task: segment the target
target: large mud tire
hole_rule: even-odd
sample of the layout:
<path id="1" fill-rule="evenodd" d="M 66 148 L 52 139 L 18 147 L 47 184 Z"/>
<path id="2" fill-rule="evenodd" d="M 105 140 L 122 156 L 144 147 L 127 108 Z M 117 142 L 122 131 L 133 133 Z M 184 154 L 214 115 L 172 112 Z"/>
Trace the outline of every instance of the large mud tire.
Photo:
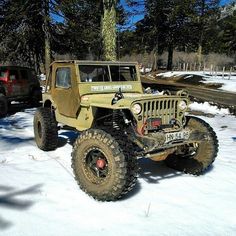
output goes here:
<path id="1" fill-rule="evenodd" d="M 201 132 L 205 133 L 203 139 L 198 142 L 191 145 L 185 146 L 184 153 L 180 154 L 173 154 L 168 157 L 165 162 L 168 166 L 179 171 L 190 174 L 197 175 L 203 174 L 211 165 L 214 161 L 217 155 L 218 151 L 218 142 L 217 137 L 215 133 L 211 127 L 203 120 L 196 117 L 187 117 L 187 127 L 194 131 Z"/>
<path id="2" fill-rule="evenodd" d="M 0 94 L 0 118 L 6 116 L 8 111 L 8 103 L 6 97 L 2 94 Z"/>
<path id="3" fill-rule="evenodd" d="M 131 191 L 135 186 L 137 182 L 137 178 L 139 169 L 138 164 L 137 158 L 134 154 L 135 150 L 134 146 L 128 140 L 125 136 L 124 132 L 118 131 L 120 130 L 114 130 L 114 128 L 112 132 L 111 130 L 111 134 L 116 140 L 119 144 L 119 145 L 122 149 L 127 163 L 127 174 L 126 181 L 124 189 L 123 194 L 124 195 Z"/>
<path id="4" fill-rule="evenodd" d="M 128 173 L 129 167 L 131 164 L 127 161 L 122 148 L 114 137 L 102 130 L 96 129 L 91 129 L 86 131 L 85 131 L 79 136 L 74 145 L 72 155 L 72 167 L 77 181 L 81 189 L 97 200 L 104 201 L 114 201 L 121 198 L 126 193 L 130 190 L 130 182 Z M 100 162 L 105 163 L 102 168 L 98 167 Z"/>
<path id="5" fill-rule="evenodd" d="M 50 108 L 38 108 L 34 116 L 34 130 L 35 140 L 37 145 L 41 150 L 48 151 L 54 150 L 57 148 L 58 138 L 58 134 L 57 123 L 52 112 Z"/>

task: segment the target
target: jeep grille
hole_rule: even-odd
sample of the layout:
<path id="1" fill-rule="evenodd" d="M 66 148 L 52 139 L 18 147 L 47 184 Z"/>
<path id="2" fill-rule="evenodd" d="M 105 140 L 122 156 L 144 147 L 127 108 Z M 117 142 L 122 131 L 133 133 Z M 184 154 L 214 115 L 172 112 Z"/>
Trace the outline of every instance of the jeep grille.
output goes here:
<path id="1" fill-rule="evenodd" d="M 171 119 L 176 118 L 174 119 L 178 119 L 178 105 L 179 99 L 170 98 L 170 99 L 165 98 L 161 99 L 159 98 L 158 100 L 146 101 L 142 101 L 138 102 L 142 105 L 142 113 L 143 121 L 147 120 L 149 118 L 161 118 L 162 120 L 162 124 L 169 124 Z"/>

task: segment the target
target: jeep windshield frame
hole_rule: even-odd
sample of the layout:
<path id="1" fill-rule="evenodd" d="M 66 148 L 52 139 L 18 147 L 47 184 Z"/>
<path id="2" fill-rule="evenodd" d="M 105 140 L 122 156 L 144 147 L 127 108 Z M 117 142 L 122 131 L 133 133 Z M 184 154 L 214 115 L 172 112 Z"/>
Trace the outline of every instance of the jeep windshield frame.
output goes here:
<path id="1" fill-rule="evenodd" d="M 80 82 L 84 83 L 105 82 L 136 82 L 138 81 L 138 77 L 135 65 L 115 64 L 108 65 L 98 64 L 94 65 L 90 64 L 79 64 L 78 67 L 79 68 Z"/>

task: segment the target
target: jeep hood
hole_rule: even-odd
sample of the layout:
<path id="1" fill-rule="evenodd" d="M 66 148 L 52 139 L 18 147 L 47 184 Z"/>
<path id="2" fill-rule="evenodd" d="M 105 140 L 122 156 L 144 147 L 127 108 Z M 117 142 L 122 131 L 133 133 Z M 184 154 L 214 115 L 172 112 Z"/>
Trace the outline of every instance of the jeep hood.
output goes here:
<path id="1" fill-rule="evenodd" d="M 168 97 L 168 95 L 156 94 L 150 94 L 130 93 L 123 93 L 124 98 L 120 99 L 116 104 L 112 105 L 112 101 L 115 95 L 115 93 L 110 93 L 112 94 L 101 94 L 85 95 L 81 97 L 81 105 L 86 107 L 90 107 L 91 106 L 104 108 L 117 109 L 129 109 L 132 103 L 135 102 L 142 100 L 150 100 L 154 99 L 158 97 Z"/>

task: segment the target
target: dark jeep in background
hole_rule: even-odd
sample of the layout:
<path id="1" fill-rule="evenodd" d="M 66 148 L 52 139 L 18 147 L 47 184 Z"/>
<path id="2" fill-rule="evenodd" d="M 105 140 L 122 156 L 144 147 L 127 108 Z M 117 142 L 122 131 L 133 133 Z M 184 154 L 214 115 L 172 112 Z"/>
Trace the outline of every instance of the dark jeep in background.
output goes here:
<path id="1" fill-rule="evenodd" d="M 32 105 L 37 105 L 42 98 L 42 94 L 40 84 L 37 78 L 34 70 L 26 67 L 0 65 L 0 117 L 6 115 L 8 111 L 9 106 L 12 101 L 21 101 L 28 102 Z"/>

